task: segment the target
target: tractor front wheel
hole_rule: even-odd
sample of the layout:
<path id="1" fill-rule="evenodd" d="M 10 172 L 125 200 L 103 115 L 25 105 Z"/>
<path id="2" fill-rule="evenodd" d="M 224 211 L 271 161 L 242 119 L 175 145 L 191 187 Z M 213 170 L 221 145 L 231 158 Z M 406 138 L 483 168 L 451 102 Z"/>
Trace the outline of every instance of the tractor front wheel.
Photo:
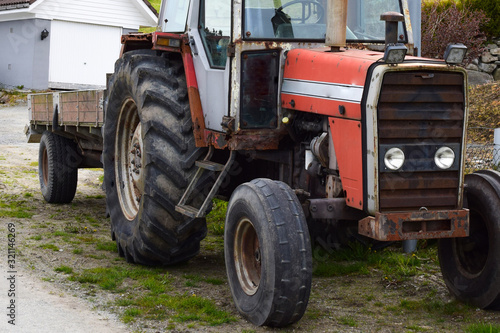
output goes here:
<path id="1" fill-rule="evenodd" d="M 289 186 L 281 182 L 264 179 L 257 179 L 241 185 L 233 193 L 228 205 L 225 229 L 225 257 L 228 280 L 235 304 L 241 315 L 254 324 L 281 327 L 294 323 L 302 317 L 306 309 L 310 293 L 312 274 L 312 260 L 310 240 L 305 217 L 298 199 Z"/>
<path id="2" fill-rule="evenodd" d="M 470 211 L 470 232 L 467 238 L 440 239 L 438 245 L 438 253 L 443 277 L 450 292 L 457 298 L 476 307 L 483 308 L 500 308 L 500 241 L 500 216 L 497 211 L 500 206 L 500 173 L 495 171 L 480 171 L 466 176 L 465 180 L 466 186 L 466 206 Z"/>

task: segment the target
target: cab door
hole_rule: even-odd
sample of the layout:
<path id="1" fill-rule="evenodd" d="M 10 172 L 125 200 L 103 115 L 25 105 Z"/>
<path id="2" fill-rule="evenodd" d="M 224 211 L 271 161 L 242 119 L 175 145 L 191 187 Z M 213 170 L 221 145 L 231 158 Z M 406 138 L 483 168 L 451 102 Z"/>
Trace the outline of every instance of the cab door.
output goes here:
<path id="1" fill-rule="evenodd" d="M 231 0 L 192 0 L 190 14 L 188 18 L 188 30 L 196 76 L 205 122 L 206 129 L 217 131 L 223 131 L 222 124 L 222 118 L 228 114 L 229 92 L 229 63 L 227 53 L 227 49 L 231 39 Z"/>

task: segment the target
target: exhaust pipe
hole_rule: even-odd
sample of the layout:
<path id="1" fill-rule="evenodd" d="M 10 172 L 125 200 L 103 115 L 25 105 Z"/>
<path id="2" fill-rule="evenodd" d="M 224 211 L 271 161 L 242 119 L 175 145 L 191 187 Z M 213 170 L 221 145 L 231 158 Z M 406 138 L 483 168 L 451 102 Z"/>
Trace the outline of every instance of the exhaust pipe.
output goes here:
<path id="1" fill-rule="evenodd" d="M 392 44 L 397 44 L 398 40 L 398 23 L 404 21 L 404 17 L 401 13 L 395 12 L 385 12 L 380 17 L 381 20 L 386 22 L 385 36 L 385 40 L 386 46 Z"/>
<path id="2" fill-rule="evenodd" d="M 328 0 L 327 5 L 327 17 L 326 32 L 325 45 L 330 46 L 332 52 L 339 52 L 341 47 L 346 47 L 346 36 L 347 14 L 348 0 Z"/>

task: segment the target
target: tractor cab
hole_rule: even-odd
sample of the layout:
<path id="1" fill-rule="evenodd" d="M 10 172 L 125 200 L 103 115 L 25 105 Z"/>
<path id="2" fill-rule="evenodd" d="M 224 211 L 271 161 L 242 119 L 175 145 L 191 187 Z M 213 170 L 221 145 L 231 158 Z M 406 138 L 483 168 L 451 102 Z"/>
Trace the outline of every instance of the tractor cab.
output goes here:
<path id="1" fill-rule="evenodd" d="M 185 33 L 189 36 L 191 50 L 206 128 L 214 131 L 223 132 L 227 131 L 227 117 L 235 120 L 233 131 L 278 129 L 280 109 L 279 93 L 283 69 L 287 51 L 297 48 L 324 48 L 328 21 L 334 24 L 340 20 L 337 8 L 329 9 L 327 0 L 250 0 L 239 2 L 234 2 L 227 0 L 170 0 L 162 3 L 159 28 L 162 32 Z M 344 42 L 357 44 L 378 45 L 378 49 L 383 51 L 385 38 L 385 23 L 380 20 L 380 15 L 385 12 L 408 13 L 399 0 L 383 0 L 373 1 L 349 0 L 346 15 L 346 32 Z M 397 30 L 398 43 L 404 43 L 413 47 L 409 17 L 403 22 L 399 22 Z"/>

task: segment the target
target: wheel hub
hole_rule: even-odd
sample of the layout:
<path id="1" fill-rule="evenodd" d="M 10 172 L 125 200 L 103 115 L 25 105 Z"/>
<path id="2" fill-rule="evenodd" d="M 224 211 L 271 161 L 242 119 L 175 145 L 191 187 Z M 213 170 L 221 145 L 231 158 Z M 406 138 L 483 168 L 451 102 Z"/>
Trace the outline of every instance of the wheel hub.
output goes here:
<path id="1" fill-rule="evenodd" d="M 143 191 L 144 191 L 144 151 L 142 137 L 142 128 L 138 114 L 137 106 L 133 100 L 129 99 L 123 105 L 118 124 L 116 137 L 115 156 L 115 161 L 116 183 L 118 187 L 118 193 L 123 214 L 129 220 L 133 220 L 138 214 Z"/>
<path id="2" fill-rule="evenodd" d="M 261 275 L 261 264 L 262 258 L 259 240 L 255 229 L 252 223 L 248 219 L 244 218 L 239 222 L 236 230 L 235 239 L 234 256 L 237 275 L 241 287 L 246 294 L 250 296 L 255 294 L 259 287 Z"/>

